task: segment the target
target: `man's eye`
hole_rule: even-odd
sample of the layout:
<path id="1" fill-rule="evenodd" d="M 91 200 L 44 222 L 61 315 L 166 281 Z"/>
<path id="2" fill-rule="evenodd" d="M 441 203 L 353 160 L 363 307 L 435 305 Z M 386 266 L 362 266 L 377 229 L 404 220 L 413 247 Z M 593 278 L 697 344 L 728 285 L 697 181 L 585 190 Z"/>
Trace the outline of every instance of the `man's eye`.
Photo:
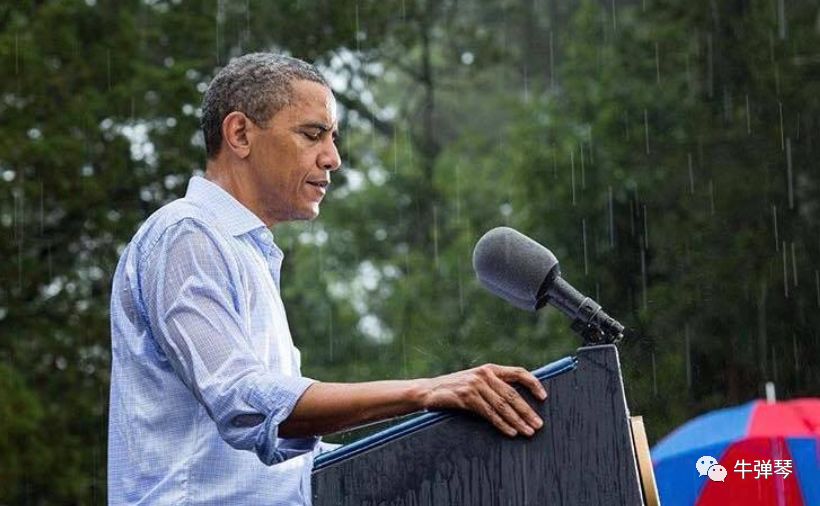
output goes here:
<path id="1" fill-rule="evenodd" d="M 310 140 L 315 141 L 319 140 L 320 134 L 318 133 L 313 133 L 305 131 L 306 132 L 302 132 L 304 136 Z"/>

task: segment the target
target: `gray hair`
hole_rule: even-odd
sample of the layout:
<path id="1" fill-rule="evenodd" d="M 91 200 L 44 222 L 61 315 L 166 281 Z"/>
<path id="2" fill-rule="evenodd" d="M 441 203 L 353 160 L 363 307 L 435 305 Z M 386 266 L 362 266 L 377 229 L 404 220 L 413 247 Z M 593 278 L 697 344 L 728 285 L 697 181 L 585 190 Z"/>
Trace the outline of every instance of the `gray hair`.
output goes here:
<path id="1" fill-rule="evenodd" d="M 270 53 L 251 53 L 233 59 L 219 71 L 210 84 L 203 98 L 201 125 L 205 140 L 207 157 L 213 160 L 219 153 L 222 141 L 221 125 L 226 116 L 235 111 L 241 112 L 247 116 L 255 123 L 263 125 L 285 106 L 290 104 L 293 98 L 292 80 L 306 80 L 315 82 L 329 87 L 328 83 L 313 65 L 292 57 Z"/>

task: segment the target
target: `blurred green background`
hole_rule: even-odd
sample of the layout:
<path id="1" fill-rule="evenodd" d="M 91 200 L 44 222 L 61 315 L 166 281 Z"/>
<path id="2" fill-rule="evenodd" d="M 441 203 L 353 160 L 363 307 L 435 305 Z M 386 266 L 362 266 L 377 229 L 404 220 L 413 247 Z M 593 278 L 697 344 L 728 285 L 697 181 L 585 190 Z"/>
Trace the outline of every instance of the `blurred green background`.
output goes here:
<path id="1" fill-rule="evenodd" d="M 631 411 L 644 415 L 652 443 L 695 414 L 761 396 L 764 382 L 773 381 L 782 399 L 819 393 L 820 195 L 820 5 L 810 0 L 628 0 L 180 1 L 13 1 L 0 4 L 0 470 L 0 504 L 101 504 L 105 502 L 110 282 L 120 251 L 150 212 L 184 194 L 188 177 L 204 168 L 204 148 L 197 124 L 202 93 L 215 72 L 233 56 L 258 49 L 284 52 L 316 63 L 332 83 L 340 106 L 343 165 L 316 221 L 276 227 L 273 232 L 286 257 L 281 283 L 295 342 L 302 351 L 304 374 L 321 380 L 350 381 L 435 375 L 491 361 L 533 368 L 572 353 L 580 343 L 557 312 L 523 313 L 480 288 L 470 265 L 474 242 L 491 226 L 511 225 L 548 246 L 559 257 L 565 277 L 636 332 L 620 346 Z"/>

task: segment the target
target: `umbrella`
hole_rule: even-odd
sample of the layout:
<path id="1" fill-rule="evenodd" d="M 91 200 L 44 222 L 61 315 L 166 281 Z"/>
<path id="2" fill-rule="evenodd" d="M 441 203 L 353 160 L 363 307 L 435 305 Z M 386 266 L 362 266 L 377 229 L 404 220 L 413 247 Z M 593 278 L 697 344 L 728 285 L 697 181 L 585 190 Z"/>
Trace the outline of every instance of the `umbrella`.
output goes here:
<path id="1" fill-rule="evenodd" d="M 820 398 L 805 398 L 776 403 L 757 400 L 735 407 L 713 411 L 687 422 L 659 442 L 651 452 L 661 503 L 665 506 L 781 505 L 786 506 L 820 505 Z"/>

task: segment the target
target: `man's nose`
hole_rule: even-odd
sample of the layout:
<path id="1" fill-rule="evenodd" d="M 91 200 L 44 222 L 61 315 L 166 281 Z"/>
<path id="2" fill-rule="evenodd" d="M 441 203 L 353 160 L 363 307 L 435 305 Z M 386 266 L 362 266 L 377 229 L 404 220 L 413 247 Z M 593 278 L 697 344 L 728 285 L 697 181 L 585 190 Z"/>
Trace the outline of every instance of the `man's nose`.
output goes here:
<path id="1" fill-rule="evenodd" d="M 338 169 L 341 165 L 341 161 L 337 146 L 333 143 L 331 143 L 329 148 L 323 150 L 319 157 L 318 164 L 323 170 L 333 171 Z"/>

